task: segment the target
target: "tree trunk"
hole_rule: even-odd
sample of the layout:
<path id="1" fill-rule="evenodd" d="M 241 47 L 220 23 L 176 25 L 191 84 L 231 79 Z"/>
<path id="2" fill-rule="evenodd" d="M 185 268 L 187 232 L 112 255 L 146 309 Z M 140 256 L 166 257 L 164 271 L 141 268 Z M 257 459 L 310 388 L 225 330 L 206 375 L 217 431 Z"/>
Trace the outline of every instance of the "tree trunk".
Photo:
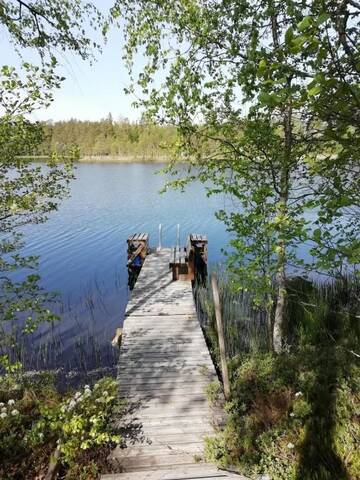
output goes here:
<path id="1" fill-rule="evenodd" d="M 286 231 L 286 221 L 288 213 L 288 206 L 290 182 L 290 174 L 292 158 L 292 142 L 293 138 L 292 125 L 292 103 L 291 90 L 292 76 L 287 77 L 287 84 L 289 91 L 289 95 L 285 106 L 282 112 L 282 120 L 284 131 L 284 149 L 282 159 L 280 181 L 280 193 L 278 215 L 280 219 L 279 244 L 277 249 L 278 253 L 277 272 L 276 278 L 277 288 L 277 298 L 274 322 L 273 331 L 273 339 L 274 351 L 279 354 L 282 350 L 283 342 L 283 331 L 286 301 L 286 272 L 285 272 L 287 252 L 286 251 L 287 242 Z M 276 13 L 272 18 L 272 33 L 275 51 L 279 46 L 278 21 Z"/>
<path id="2" fill-rule="evenodd" d="M 273 311 L 273 300 L 271 297 L 271 295 L 267 295 L 266 308 L 266 320 L 268 335 L 268 346 L 270 351 L 273 352 L 274 350 L 274 334 L 273 336 L 274 330 L 272 313 Z"/>
<path id="3" fill-rule="evenodd" d="M 284 244 L 279 248 L 283 249 L 279 253 L 279 263 L 277 277 L 277 299 L 274 322 L 273 331 L 273 345 L 275 353 L 281 353 L 283 341 L 283 328 L 285 311 L 286 297 L 286 287 L 285 264 L 286 257 L 285 254 L 285 246 Z"/>

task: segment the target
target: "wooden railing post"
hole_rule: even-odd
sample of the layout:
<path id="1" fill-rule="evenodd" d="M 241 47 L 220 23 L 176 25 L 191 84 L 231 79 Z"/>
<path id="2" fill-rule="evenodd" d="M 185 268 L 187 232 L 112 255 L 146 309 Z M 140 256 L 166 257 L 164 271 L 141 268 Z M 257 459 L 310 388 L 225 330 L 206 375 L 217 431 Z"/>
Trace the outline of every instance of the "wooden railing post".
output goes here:
<path id="1" fill-rule="evenodd" d="M 221 365 L 221 370 L 223 381 L 225 398 L 227 401 L 230 397 L 230 385 L 226 358 L 226 354 L 224 334 L 221 311 L 220 300 L 217 279 L 216 274 L 213 272 L 211 275 L 211 282 L 214 302 L 217 327 L 219 344 L 220 355 Z"/>

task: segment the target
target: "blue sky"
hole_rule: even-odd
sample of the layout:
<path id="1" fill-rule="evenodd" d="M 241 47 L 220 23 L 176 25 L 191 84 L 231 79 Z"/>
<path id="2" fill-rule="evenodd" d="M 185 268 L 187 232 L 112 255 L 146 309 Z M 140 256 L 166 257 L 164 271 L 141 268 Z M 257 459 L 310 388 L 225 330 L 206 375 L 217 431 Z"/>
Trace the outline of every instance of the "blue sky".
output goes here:
<path id="1" fill-rule="evenodd" d="M 140 116 L 140 112 L 131 105 L 134 99 L 126 95 L 123 90 L 129 82 L 129 77 L 122 59 L 122 50 L 123 42 L 120 30 L 113 28 L 109 35 L 108 42 L 104 47 L 102 55 L 98 54 L 98 60 L 92 66 L 73 55 L 59 56 L 58 59 L 62 65 L 60 73 L 66 78 L 60 90 L 56 92 L 54 102 L 48 109 L 37 111 L 32 117 L 37 120 L 60 120 L 72 118 L 92 120 L 97 120 L 107 116 L 110 111 L 114 119 L 125 118 L 136 121 Z M 0 37 L 0 64 L 16 64 L 16 58 L 8 41 L 3 32 Z M 97 0 L 93 1 L 104 13 L 112 6 L 114 0 Z"/>

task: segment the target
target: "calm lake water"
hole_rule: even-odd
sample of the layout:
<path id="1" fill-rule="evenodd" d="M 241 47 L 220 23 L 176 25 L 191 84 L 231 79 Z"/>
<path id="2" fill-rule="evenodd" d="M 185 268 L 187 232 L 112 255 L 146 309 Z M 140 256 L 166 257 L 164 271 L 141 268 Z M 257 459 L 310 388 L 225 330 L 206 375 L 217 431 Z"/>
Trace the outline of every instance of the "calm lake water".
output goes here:
<path id="1" fill-rule="evenodd" d="M 227 200 L 220 196 L 207 198 L 204 186 L 196 182 L 188 186 L 185 193 L 174 191 L 158 194 L 166 178 L 156 173 L 162 166 L 145 164 L 79 164 L 76 170 L 76 177 L 71 186 L 71 196 L 62 203 L 58 211 L 51 214 L 49 220 L 43 224 L 29 226 L 26 231 L 24 253 L 40 255 L 41 284 L 48 290 L 59 292 L 61 302 L 57 309 L 63 319 L 50 328 L 43 328 L 35 337 L 35 344 L 46 344 L 46 350 L 40 355 L 32 349 L 32 361 L 40 368 L 44 362 L 48 365 L 79 365 L 89 368 L 112 361 L 115 356 L 109 345 L 116 328 L 122 325 L 125 307 L 128 297 L 126 258 L 126 240 L 129 234 L 139 232 L 149 232 L 151 246 L 157 246 L 159 222 L 163 225 L 163 246 L 173 246 L 176 241 L 176 224 L 181 223 L 181 243 L 185 244 L 187 235 L 192 232 L 207 234 L 209 241 L 209 261 L 214 263 L 223 260 L 221 249 L 226 246 L 229 236 L 223 224 L 215 219 L 214 212 L 221 208 L 227 208 Z"/>

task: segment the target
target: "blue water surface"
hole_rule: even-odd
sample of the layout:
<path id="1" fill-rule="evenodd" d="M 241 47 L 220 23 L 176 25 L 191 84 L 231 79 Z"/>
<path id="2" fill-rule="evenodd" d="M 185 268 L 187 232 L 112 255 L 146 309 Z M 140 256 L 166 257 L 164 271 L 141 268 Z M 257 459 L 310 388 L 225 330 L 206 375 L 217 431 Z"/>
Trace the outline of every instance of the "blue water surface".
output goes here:
<path id="1" fill-rule="evenodd" d="M 191 183 L 184 193 L 172 190 L 163 194 L 159 193 L 167 177 L 157 173 L 162 166 L 150 164 L 89 164 L 78 164 L 75 172 L 76 178 L 71 185 L 71 196 L 63 201 L 57 212 L 52 213 L 46 223 L 27 227 L 25 231 L 25 254 L 40 255 L 41 284 L 48 290 L 59 292 L 60 305 L 56 308 L 63 320 L 50 328 L 42 328 L 36 337 L 35 342 L 56 338 L 61 351 L 57 357 L 57 362 L 64 362 L 71 357 L 74 346 L 83 343 L 88 350 L 87 341 L 100 350 L 108 346 L 116 328 L 122 325 L 125 307 L 128 297 L 126 259 L 126 239 L 133 232 L 149 232 L 151 245 L 155 247 L 158 242 L 158 227 L 160 222 L 163 226 L 163 246 L 173 246 L 176 241 L 176 224 L 180 224 L 181 243 L 185 244 L 187 235 L 192 232 L 206 234 L 209 240 L 209 262 L 220 262 L 224 259 L 222 250 L 228 243 L 229 235 L 224 226 L 214 215 L 217 210 L 231 208 L 229 200 L 221 196 L 207 197 L 205 187 L 199 183 Z"/>

